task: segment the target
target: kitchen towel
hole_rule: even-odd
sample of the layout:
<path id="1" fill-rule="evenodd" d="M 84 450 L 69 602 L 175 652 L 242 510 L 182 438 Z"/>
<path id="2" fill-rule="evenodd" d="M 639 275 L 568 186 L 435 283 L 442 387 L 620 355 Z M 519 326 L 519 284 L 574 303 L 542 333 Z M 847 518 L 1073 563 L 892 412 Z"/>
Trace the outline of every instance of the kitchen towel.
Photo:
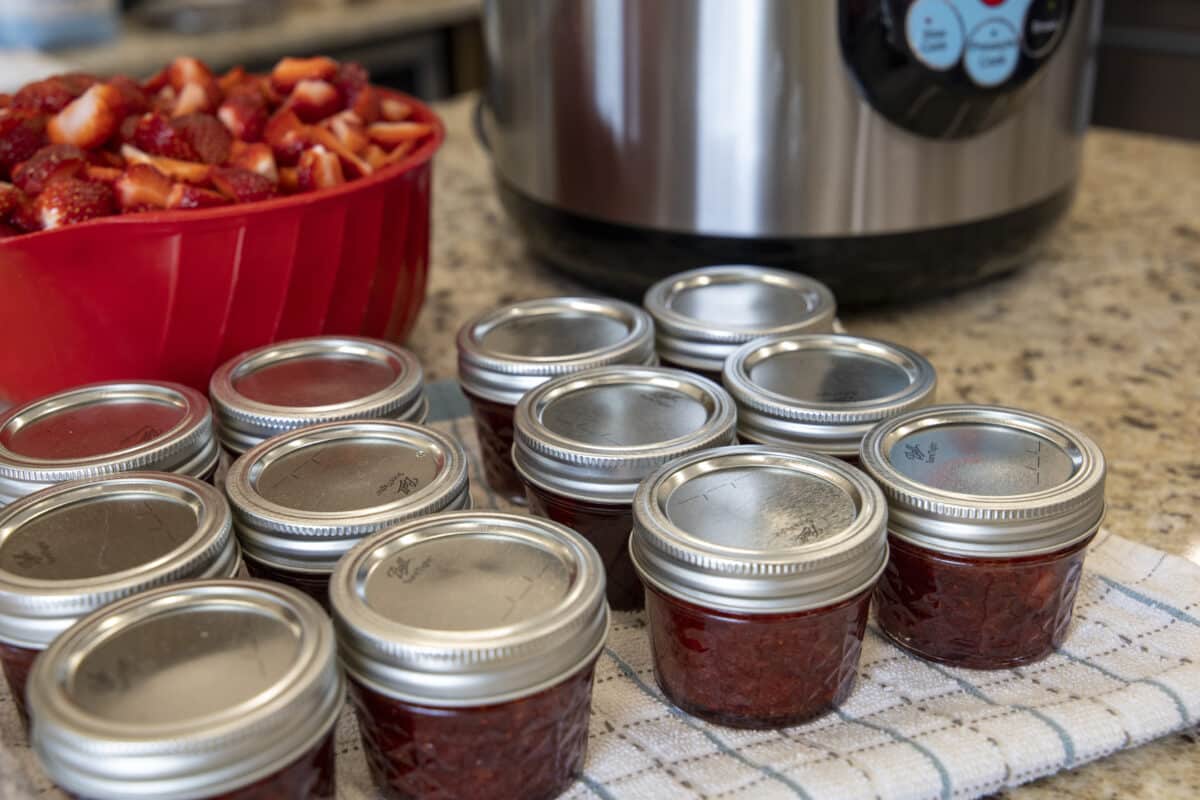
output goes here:
<path id="1" fill-rule="evenodd" d="M 667 703 L 655 683 L 641 614 L 616 613 L 610 638 L 597 666 L 586 774 L 565 796 L 571 800 L 663 800 L 667 798 L 826 799 L 975 797 L 1035 779 L 1196 724 L 1200 709 L 1200 566 L 1104 531 L 1095 541 L 1087 558 L 1072 629 L 1062 650 L 1036 664 L 1016 670 L 974 671 L 949 668 L 922 661 L 891 645 L 871 622 L 865 641 L 856 689 L 844 707 L 809 724 L 778 731 L 744 731 L 718 727 L 692 718 Z M 38 767 L 20 729 L 11 699 L 0 693 L 0 798 L 63 798 Z M 464 400 L 451 383 L 430 386 L 434 426 L 461 439 L 471 455 L 472 494 L 478 508 L 507 508 L 480 479 L 477 444 Z M 339 800 L 371 800 L 379 796 L 372 789 L 352 716 L 346 712 L 340 722 L 338 740 Z"/>

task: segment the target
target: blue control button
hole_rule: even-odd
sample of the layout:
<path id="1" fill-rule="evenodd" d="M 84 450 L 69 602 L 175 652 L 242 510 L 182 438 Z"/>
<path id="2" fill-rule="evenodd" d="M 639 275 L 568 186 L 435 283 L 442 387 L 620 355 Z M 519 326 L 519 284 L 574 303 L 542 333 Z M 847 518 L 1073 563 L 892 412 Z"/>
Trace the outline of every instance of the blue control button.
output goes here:
<path id="1" fill-rule="evenodd" d="M 993 18 L 984 21 L 972 31 L 967 41 L 964 68 L 973 82 L 982 87 L 995 87 L 1011 77 L 1017 67 L 1020 55 L 1020 39 L 1017 29 L 1005 19 Z"/>
<path id="2" fill-rule="evenodd" d="M 909 7 L 906 19 L 906 36 L 908 44 L 917 59 L 930 69 L 943 71 L 953 68 L 960 60 L 964 47 L 964 31 L 959 15 L 946 0 L 918 0 Z"/>

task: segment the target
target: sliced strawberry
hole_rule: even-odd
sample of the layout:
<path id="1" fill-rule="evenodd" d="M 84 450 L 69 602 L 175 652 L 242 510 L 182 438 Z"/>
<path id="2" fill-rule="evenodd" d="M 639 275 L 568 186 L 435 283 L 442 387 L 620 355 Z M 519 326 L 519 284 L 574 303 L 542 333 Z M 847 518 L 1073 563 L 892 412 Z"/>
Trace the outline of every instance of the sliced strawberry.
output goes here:
<path id="1" fill-rule="evenodd" d="M 65 74 L 50 77 L 24 86 L 14 95 L 12 104 L 14 108 L 30 110 L 46 114 L 56 114 L 63 109 L 98 81 L 94 76 L 79 74 Z"/>
<path id="2" fill-rule="evenodd" d="M 156 112 L 149 112 L 140 118 L 130 141 L 134 147 L 150 154 L 181 160 L 199 160 L 199 156 L 180 130 L 163 114 Z"/>
<path id="3" fill-rule="evenodd" d="M 396 97 L 383 97 L 380 102 L 380 110 L 382 118 L 387 121 L 394 122 L 406 120 L 413 113 L 413 107 L 408 103 Z"/>
<path id="4" fill-rule="evenodd" d="M 31 158 L 44 144 L 45 117 L 37 114 L 11 114 L 0 119 L 0 176 L 8 175 L 16 165 Z"/>
<path id="5" fill-rule="evenodd" d="M 338 157 L 346 174 L 353 178 L 369 175 L 373 170 L 371 166 L 354 152 L 348 148 L 330 131 L 321 127 L 311 127 L 308 132 L 310 141 L 321 146 Z"/>
<path id="6" fill-rule="evenodd" d="M 12 105 L 13 99 L 12 95 L 7 93 L 0 93 L 0 109 L 7 109 Z"/>
<path id="7" fill-rule="evenodd" d="M 13 183 L 30 195 L 39 194 L 51 180 L 61 177 L 71 177 L 83 170 L 87 161 L 86 154 L 79 148 L 73 145 L 50 145 L 39 150 L 28 160 L 17 165 L 13 171 Z"/>
<path id="8" fill-rule="evenodd" d="M 214 112 L 220 103 L 219 92 L 214 81 L 209 84 L 188 83 L 178 90 L 176 99 L 171 111 L 173 116 L 182 116 L 192 114 Z"/>
<path id="9" fill-rule="evenodd" d="M 136 135 L 139 124 L 144 116 L 141 114 L 129 114 L 121 123 L 118 127 L 117 142 L 121 144 L 133 143 Z"/>
<path id="10" fill-rule="evenodd" d="M 338 63 L 327 57 L 319 56 L 310 58 L 285 58 L 279 61 L 273 69 L 270 76 L 271 84 L 276 91 L 285 96 L 302 80 L 331 80 L 338 73 Z"/>
<path id="11" fill-rule="evenodd" d="M 143 113 L 149 109 L 149 97 L 136 82 L 125 76 L 116 76 L 107 81 L 108 85 L 114 88 L 121 94 L 122 102 L 119 110 L 120 116 L 126 116 Z"/>
<path id="12" fill-rule="evenodd" d="M 96 150 L 88 153 L 87 156 L 88 165 L 93 166 L 106 168 L 123 169 L 125 165 L 124 159 L 118 153 L 107 150 Z"/>
<path id="13" fill-rule="evenodd" d="M 275 183 L 257 172 L 237 167 L 217 167 L 213 169 L 211 180 L 216 189 L 235 202 L 250 202 L 267 199 L 275 196 L 277 192 Z"/>
<path id="14" fill-rule="evenodd" d="M 52 229 L 115 213 L 116 207 L 112 190 L 103 184 L 71 178 L 60 178 L 51 182 L 35 199 L 34 208 L 43 229 Z"/>
<path id="15" fill-rule="evenodd" d="M 122 154 L 129 164 L 149 164 L 165 174 L 175 179 L 195 184 L 205 184 L 208 180 L 211 168 L 207 165 L 159 156 L 152 156 L 130 145 L 123 145 L 121 149 Z"/>
<path id="16" fill-rule="evenodd" d="M 70 144 L 86 149 L 97 148 L 117 132 L 118 127 L 123 118 L 122 110 L 125 100 L 119 89 L 107 84 L 95 84 L 47 122 L 47 135 L 54 144 Z"/>
<path id="17" fill-rule="evenodd" d="M 171 121 L 171 126 L 196 155 L 196 160 L 211 164 L 223 163 L 229 158 L 232 141 L 231 134 L 221 121 L 211 114 L 196 113 L 176 118 Z"/>
<path id="18" fill-rule="evenodd" d="M 308 127 L 304 125 L 294 112 L 288 109 L 281 109 L 270 118 L 264 132 L 264 139 L 272 148 L 278 164 L 290 166 L 297 164 L 302 151 L 308 143 Z"/>
<path id="19" fill-rule="evenodd" d="M 26 195 L 19 207 L 10 216 L 9 223 L 16 228 L 24 232 L 34 232 L 42 229 L 42 224 L 33 200 Z"/>
<path id="20" fill-rule="evenodd" d="M 89 164 L 82 175 L 90 181 L 110 185 L 114 184 L 122 175 L 122 170 L 117 168 L 104 166 L 98 166 Z"/>
<path id="21" fill-rule="evenodd" d="M 321 80 L 302 80 L 296 84 L 285 103 L 285 108 L 292 109 L 302 121 L 310 123 L 319 121 L 341 110 L 342 100 L 338 91 L 331 83 Z"/>
<path id="22" fill-rule="evenodd" d="M 168 177 L 149 164 L 135 164 L 127 168 L 115 184 L 117 202 L 123 210 L 145 210 L 151 208 L 166 208 L 173 183 Z"/>
<path id="23" fill-rule="evenodd" d="M 174 209 L 198 209 L 228 205 L 230 201 L 225 196 L 213 191 L 177 182 L 172 188 L 167 199 L 167 207 Z"/>
<path id="24" fill-rule="evenodd" d="M 319 144 L 302 152 L 297 168 L 297 179 L 299 190 L 308 191 L 330 187 L 345 183 L 345 178 L 339 157 Z"/>
<path id="25" fill-rule="evenodd" d="M 333 82 L 343 97 L 345 108 L 353 111 L 366 123 L 374 122 L 379 118 L 381 98 L 378 92 L 370 86 L 368 74 L 362 65 L 352 62 L 341 63 Z"/>
<path id="26" fill-rule="evenodd" d="M 20 189 L 9 183 L 0 182 L 0 220 L 7 220 L 26 200 L 24 193 Z"/>
<path id="27" fill-rule="evenodd" d="M 227 94 L 216 115 L 235 138 L 244 142 L 256 142 L 262 139 L 269 116 L 269 111 L 264 98 L 256 89 L 240 89 Z"/>
<path id="28" fill-rule="evenodd" d="M 177 101 L 177 93 L 173 87 L 166 85 L 151 97 L 151 109 L 169 115 L 173 112 Z"/>
<path id="29" fill-rule="evenodd" d="M 169 85 L 169 80 L 168 76 L 169 66 L 160 70 L 142 83 L 142 89 L 147 93 L 151 95 L 157 94 L 165 87 Z"/>
<path id="30" fill-rule="evenodd" d="M 367 126 L 367 134 L 370 140 L 388 149 L 405 142 L 418 140 L 432 133 L 434 126 L 424 123 L 401 121 L 399 122 L 378 122 Z"/>
<path id="31" fill-rule="evenodd" d="M 376 144 L 370 143 L 364 151 L 363 156 L 364 160 L 376 170 L 380 169 L 388 165 L 389 161 L 388 153 L 383 148 Z"/>
<path id="32" fill-rule="evenodd" d="M 287 194 L 293 194 L 299 191 L 298 169 L 295 167 L 282 167 L 278 169 L 279 175 L 279 188 L 282 193 Z"/>
<path id="33" fill-rule="evenodd" d="M 166 82 L 178 91 L 182 91 L 183 87 L 189 84 L 204 84 L 210 81 L 215 82 L 215 78 L 210 68 L 201 61 L 194 57 L 177 57 L 166 69 Z"/>
<path id="34" fill-rule="evenodd" d="M 256 173 L 268 179 L 274 183 L 279 181 L 279 173 L 271 147 L 263 143 L 253 143 L 236 147 L 230 161 L 231 166 L 239 167 Z M 235 145 L 241 144 L 235 141 Z"/>
<path id="35" fill-rule="evenodd" d="M 5 223 L 0 223 L 0 240 L 22 235 L 24 231 Z"/>
<path id="36" fill-rule="evenodd" d="M 365 150 L 369 143 L 364 124 L 359 116 L 354 111 L 344 111 L 323 121 L 320 126 L 330 131 L 342 145 L 354 153 L 360 154 Z"/>
<path id="37" fill-rule="evenodd" d="M 218 85 L 222 92 L 227 95 L 236 88 L 256 80 L 240 65 L 232 68 L 218 78 Z"/>

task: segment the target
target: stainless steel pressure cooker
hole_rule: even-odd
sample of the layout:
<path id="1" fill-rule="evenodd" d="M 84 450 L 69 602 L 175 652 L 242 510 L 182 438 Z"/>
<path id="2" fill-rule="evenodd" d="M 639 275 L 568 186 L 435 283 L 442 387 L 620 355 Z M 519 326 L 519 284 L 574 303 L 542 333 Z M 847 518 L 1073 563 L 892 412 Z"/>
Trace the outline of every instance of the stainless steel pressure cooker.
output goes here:
<path id="1" fill-rule="evenodd" d="M 481 107 L 481 133 L 491 151 L 502 200 L 534 251 L 569 272 L 607 290 L 635 295 L 657 278 L 686 268 L 715 263 L 757 263 L 801 270 L 830 285 L 843 303 L 870 303 L 937 292 L 1020 266 L 1070 205 L 1089 111 L 1090 73 L 1100 0 L 491 0 L 484 11 L 490 78 Z"/>

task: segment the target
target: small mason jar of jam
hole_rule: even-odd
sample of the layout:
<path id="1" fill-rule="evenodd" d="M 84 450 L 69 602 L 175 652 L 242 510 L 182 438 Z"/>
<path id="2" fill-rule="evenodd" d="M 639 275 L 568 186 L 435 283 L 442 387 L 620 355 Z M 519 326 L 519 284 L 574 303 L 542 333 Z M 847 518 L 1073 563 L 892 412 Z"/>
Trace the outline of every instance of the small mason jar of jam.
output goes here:
<path id="1" fill-rule="evenodd" d="M 645 294 L 644 305 L 654 320 L 657 351 L 662 364 L 690 370 L 720 382 L 725 359 L 744 343 L 763 336 L 777 334 L 826 333 L 834 330 L 836 305 L 832 292 L 823 284 L 809 277 L 789 271 L 746 265 L 718 265 L 681 272 L 655 283 Z"/>
<path id="2" fill-rule="evenodd" d="M 265 441 L 238 458 L 230 468 L 225 487 L 233 511 L 234 525 L 248 570 L 254 576 L 289 584 L 310 594 L 323 605 L 328 605 L 328 578 L 339 558 L 367 535 L 412 518 L 470 506 L 466 456 L 460 444 L 430 427 L 387 420 L 357 420 L 322 424 L 285 433 Z"/>
<path id="3" fill-rule="evenodd" d="M 412 352 L 388 342 L 349 336 L 322 336 L 275 343 L 245 353 L 221 365 L 211 378 L 209 393 L 216 419 L 218 440 L 234 458 L 270 437 L 291 430 L 320 423 L 357 419 L 387 419 L 424 423 L 428 409 L 421 366 Z"/>
<path id="4" fill-rule="evenodd" d="M 736 413 L 731 398 L 718 385 L 700 376 L 680 370 L 657 367 L 606 367 L 556 379 L 527 393 L 516 410 L 513 461 L 527 488 L 530 511 L 578 530 L 598 551 L 605 566 L 609 604 L 618 611 L 642 608 L 644 591 L 629 559 L 628 540 L 632 525 L 632 503 L 639 483 L 662 464 L 689 453 L 733 443 Z"/>
<path id="5" fill-rule="evenodd" d="M 55 640 L 33 666 L 28 690 L 32 746 L 52 780 L 71 795 L 88 800 L 269 800 L 331 800 L 335 797 L 334 728 L 344 701 L 344 683 L 337 663 L 335 637 L 330 620 L 312 599 L 288 587 L 261 581 L 205 580 L 174 584 L 120 600 L 81 620 Z"/>
<path id="6" fill-rule="evenodd" d="M 382 796 L 394 800 L 437 797 L 479 800 L 548 800 L 568 788 L 582 771 L 587 741 L 594 666 L 607 635 L 609 615 L 605 602 L 603 569 L 596 551 L 575 532 L 547 520 L 492 512 L 456 512 L 410 521 L 365 540 L 338 564 L 330 588 L 335 627 L 370 771 Z"/>
<path id="7" fill-rule="evenodd" d="M 1087 546 L 1097 532 L 1104 514 L 1105 461 L 1099 447 L 1088 437 L 1056 420 L 1020 410 L 989 406 L 951 405 L 922 408 L 879 424 L 862 442 L 862 464 L 888 495 L 891 556 L 875 596 L 881 630 L 901 646 L 926 659 L 960 667 L 984 669 L 1010 668 L 1042 659 L 1062 643 L 1069 625 Z"/>
<path id="8" fill-rule="evenodd" d="M 160 382 L 110 382 L 79 387 L 30 402 L 0 415 L 0 506 L 22 496 L 60 482 L 138 470 L 172 472 L 211 481 L 217 471 L 220 450 L 215 439 L 210 405 L 201 393 L 183 385 Z"/>
<path id="9" fill-rule="evenodd" d="M 0 510 L 0 663 L 19 712 L 24 712 L 25 683 L 34 659 L 56 636 L 85 615 L 117 599 L 184 578 L 234 577 L 242 570 L 238 547 L 231 530 L 231 515 L 224 497 L 212 486 L 197 479 L 172 474 L 131 472 L 119 475 L 61 483 L 18 500 Z"/>
<path id="10" fill-rule="evenodd" d="M 833 709 L 849 695 L 854 683 L 873 588 L 887 561 L 886 502 L 878 487 L 859 470 L 839 460 L 786 448 L 743 444 L 694 454 L 663 466 L 640 486 L 634 505 L 635 523 L 630 546 L 633 562 L 646 587 L 646 617 L 656 680 L 667 698 L 687 713 L 724 726 L 765 729 L 794 725 Z"/>
<path id="11" fill-rule="evenodd" d="M 855 336 L 831 334 L 784 335 L 761 338 L 739 348 L 726 360 L 723 381 L 738 407 L 738 438 L 740 442 L 796 446 L 856 463 L 862 438 L 879 421 L 932 403 L 937 377 L 929 361 L 908 348 L 886 342 Z"/>
<path id="12" fill-rule="evenodd" d="M 457 337 L 460 384 L 471 405 L 486 479 L 491 489 L 512 502 L 525 503 L 525 491 L 511 463 L 514 407 L 525 392 L 550 378 L 610 364 L 651 365 L 657 363 L 653 338 L 653 323 L 643 310 L 613 299 L 561 297 L 519 302 L 485 313 L 465 323 Z"/>

